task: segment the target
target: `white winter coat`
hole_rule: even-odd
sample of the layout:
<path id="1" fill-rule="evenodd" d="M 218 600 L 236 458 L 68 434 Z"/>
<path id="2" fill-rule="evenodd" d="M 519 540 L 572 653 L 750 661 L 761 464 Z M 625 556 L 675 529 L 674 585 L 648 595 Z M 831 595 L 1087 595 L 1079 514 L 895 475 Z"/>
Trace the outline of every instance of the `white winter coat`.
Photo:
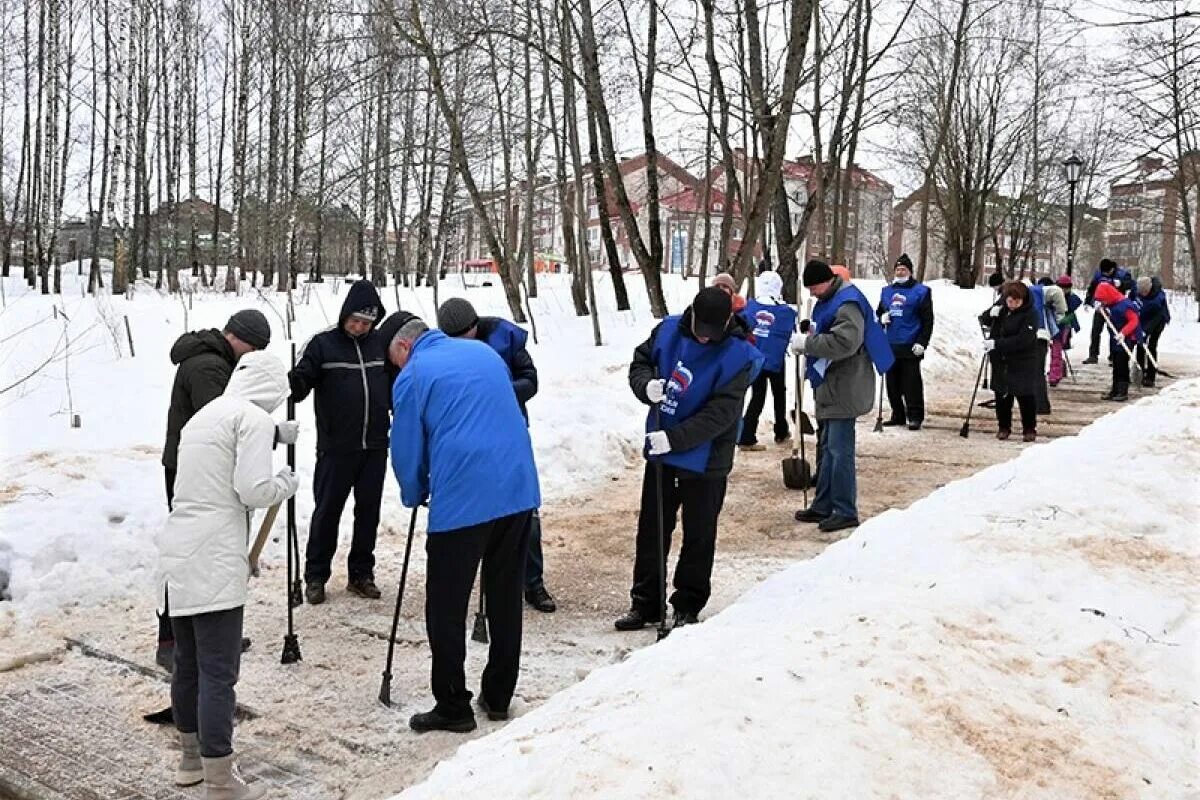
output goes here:
<path id="1" fill-rule="evenodd" d="M 266 508 L 287 499 L 296 492 L 296 480 L 288 473 L 277 475 L 273 463 L 275 425 L 270 415 L 289 393 L 286 369 L 278 358 L 263 352 L 249 352 L 239 359 L 225 392 L 194 415 L 181 431 L 173 510 L 157 539 L 159 553 L 158 608 L 163 611 L 164 591 L 169 592 L 169 609 L 171 616 L 188 616 L 240 607 L 245 604 L 249 571 L 250 508 Z"/>

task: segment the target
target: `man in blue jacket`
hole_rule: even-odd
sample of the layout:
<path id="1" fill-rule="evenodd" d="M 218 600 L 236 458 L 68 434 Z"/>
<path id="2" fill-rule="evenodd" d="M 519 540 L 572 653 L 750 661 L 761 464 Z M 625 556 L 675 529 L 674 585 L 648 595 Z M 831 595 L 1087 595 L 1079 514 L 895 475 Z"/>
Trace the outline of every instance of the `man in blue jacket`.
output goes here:
<path id="1" fill-rule="evenodd" d="M 710 596 L 717 526 L 733 461 L 745 394 L 761 367 L 762 355 L 745 339 L 744 326 L 733 313 L 732 297 L 715 285 L 701 290 L 683 315 L 666 317 L 651 333 L 650 338 L 635 349 L 629 372 L 629 385 L 637 399 L 653 408 L 646 418 L 646 462 L 638 523 L 630 610 L 614 622 L 617 630 L 632 631 L 662 621 L 662 586 L 659 580 L 666 563 L 658 563 L 659 513 L 665 538 L 661 549 L 665 559 L 678 514 L 682 508 L 683 539 L 674 577 L 674 592 L 669 600 L 674 608 L 674 627 L 696 623 Z M 662 466 L 661 508 L 656 487 L 656 461 Z"/>
<path id="2" fill-rule="evenodd" d="M 1134 278 L 1128 271 L 1120 267 L 1112 260 L 1106 258 L 1101 260 L 1086 290 L 1084 304 L 1094 308 L 1096 300 L 1096 289 L 1100 284 L 1105 283 L 1115 286 L 1122 294 L 1127 294 L 1134 289 Z M 1102 316 L 1098 311 L 1093 314 L 1090 336 L 1089 354 L 1082 364 L 1097 364 L 1099 358 L 1101 335 L 1106 327 Z"/>
<path id="3" fill-rule="evenodd" d="M 1159 277 L 1143 276 L 1137 279 L 1137 294 L 1141 303 L 1140 320 L 1146 339 L 1138 345 L 1137 354 L 1138 362 L 1143 371 L 1142 386 L 1149 388 L 1155 387 L 1157 371 L 1155 365 L 1158 355 L 1158 342 L 1166 326 L 1171 320 L 1168 302 Z M 1154 361 L 1152 364 L 1146 357 L 1147 348 Z"/>
<path id="4" fill-rule="evenodd" d="M 796 310 L 782 300 L 782 279 L 775 271 L 767 270 L 759 275 L 756 282 L 757 296 L 749 301 L 741 313 L 752 333 L 755 345 L 763 355 L 763 367 L 752 387 L 750 402 L 745 412 L 739 446 L 743 450 L 759 451 L 765 449 L 757 441 L 757 425 L 765 404 L 768 385 L 772 393 L 774 409 L 774 442 L 780 445 L 790 439 L 786 405 L 786 380 L 784 365 L 788 343 L 795 326 L 797 315 Z"/>
<path id="5" fill-rule="evenodd" d="M 305 580 L 307 601 L 314 605 L 323 603 L 338 542 L 340 517 L 352 489 L 355 497 L 353 536 L 348 561 L 348 592 L 371 600 L 381 597 L 374 581 L 374 553 L 387 460 L 390 386 L 386 369 L 385 345 L 376 329 L 385 311 L 375 287 L 365 279 L 352 284 L 341 309 L 337 325 L 313 336 L 304 347 L 298 361 L 289 374 L 292 398 L 299 403 L 312 391 L 315 395 L 314 413 L 317 431 L 317 457 L 314 475 L 314 507 L 306 549 Z"/>
<path id="6" fill-rule="evenodd" d="M 439 329 L 448 336 L 482 341 L 498 353 L 508 367 L 513 389 L 524 417 L 528 421 L 526 403 L 534 397 L 538 390 L 538 374 L 532 358 L 526 349 L 527 333 L 512 322 L 496 317 L 479 317 L 470 302 L 463 298 L 452 298 L 445 301 L 437 311 Z M 525 599 L 532 607 L 544 613 L 554 613 L 557 604 L 544 585 L 544 563 L 540 517 L 535 509 L 530 519 L 529 548 L 525 571 Z"/>
<path id="7" fill-rule="evenodd" d="M 490 636 L 489 658 L 482 675 L 478 705 L 492 721 L 506 719 L 519 671 L 522 631 L 522 588 L 530 515 L 541 501 L 531 441 L 505 364 L 495 351 L 479 342 L 448 337 L 440 331 L 430 331 L 421 319 L 412 316 L 397 327 L 387 346 L 388 358 L 400 371 L 393 388 L 392 463 L 404 506 L 411 508 L 428 502 L 425 624 L 432 654 L 432 690 L 436 703 L 432 710 L 412 716 L 409 727 L 418 732 L 437 730 L 467 732 L 477 727 L 464 671 L 467 610 L 470 594 L 481 561 Z"/>
<path id="8" fill-rule="evenodd" d="M 894 365 L 886 373 L 885 380 L 891 414 L 884 426 L 906 426 L 912 431 L 921 429 L 924 417 L 924 397 L 921 365 L 932 336 L 934 321 L 931 289 L 915 279 L 911 259 L 905 254 L 901 254 L 894 267 L 893 283 L 883 288 L 880 301 L 875 313 L 885 328 L 895 361 Z"/>

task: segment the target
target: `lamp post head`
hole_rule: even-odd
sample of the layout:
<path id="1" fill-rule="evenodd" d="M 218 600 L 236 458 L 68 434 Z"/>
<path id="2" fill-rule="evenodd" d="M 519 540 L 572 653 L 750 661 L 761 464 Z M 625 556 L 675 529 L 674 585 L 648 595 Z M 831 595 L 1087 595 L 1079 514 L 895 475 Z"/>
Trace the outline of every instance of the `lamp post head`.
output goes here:
<path id="1" fill-rule="evenodd" d="M 1076 184 L 1081 178 L 1082 170 L 1085 163 L 1074 151 L 1071 156 L 1062 162 L 1065 169 L 1067 182 L 1072 185 Z"/>

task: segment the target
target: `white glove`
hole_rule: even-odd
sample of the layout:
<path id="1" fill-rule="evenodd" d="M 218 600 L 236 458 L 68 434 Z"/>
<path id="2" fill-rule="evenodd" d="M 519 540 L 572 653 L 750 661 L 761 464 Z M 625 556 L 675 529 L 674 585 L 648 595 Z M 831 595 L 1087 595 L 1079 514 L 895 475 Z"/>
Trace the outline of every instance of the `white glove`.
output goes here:
<path id="1" fill-rule="evenodd" d="M 998 317 L 1001 312 L 1001 308 L 998 304 L 991 307 L 990 314 L 993 317 Z"/>
<path id="2" fill-rule="evenodd" d="M 922 357 L 925 351 L 925 347 L 919 343 L 914 343 L 911 349 L 911 351 L 915 357 Z"/>
<path id="3" fill-rule="evenodd" d="M 790 342 L 790 349 L 795 354 L 802 354 L 805 352 L 807 340 L 807 335 L 803 333 L 797 332 L 792 335 Z"/>
<path id="4" fill-rule="evenodd" d="M 985 339 L 982 344 L 982 348 L 985 353 L 989 353 L 994 350 L 996 344 L 994 340 L 990 339 Z"/>
<path id="5" fill-rule="evenodd" d="M 297 440 L 299 432 L 299 426 L 297 422 L 289 420 L 276 424 L 275 435 L 276 442 L 288 445 L 294 445 Z"/>
<path id="6" fill-rule="evenodd" d="M 285 467 L 277 473 L 276 477 L 284 484 L 285 490 L 285 499 L 289 498 L 295 495 L 299 488 L 299 480 L 294 471 L 289 467 Z"/>
<path id="7" fill-rule="evenodd" d="M 885 312 L 880 319 L 880 323 L 883 327 L 887 327 L 891 321 L 891 317 L 890 313 Z"/>
<path id="8" fill-rule="evenodd" d="M 647 443 L 649 447 L 649 455 L 654 456 L 663 455 L 671 451 L 671 447 L 667 433 L 663 430 L 650 432 L 646 436 Z"/>
<path id="9" fill-rule="evenodd" d="M 648 400 L 652 403 L 659 403 L 665 398 L 665 387 L 666 381 L 663 379 L 652 379 L 646 384 L 645 391 Z"/>
<path id="10" fill-rule="evenodd" d="M 1051 336 L 1048 330 L 1044 328 L 1039 328 L 1036 334 L 1036 337 L 1041 340 L 1048 342 L 1051 340 Z"/>

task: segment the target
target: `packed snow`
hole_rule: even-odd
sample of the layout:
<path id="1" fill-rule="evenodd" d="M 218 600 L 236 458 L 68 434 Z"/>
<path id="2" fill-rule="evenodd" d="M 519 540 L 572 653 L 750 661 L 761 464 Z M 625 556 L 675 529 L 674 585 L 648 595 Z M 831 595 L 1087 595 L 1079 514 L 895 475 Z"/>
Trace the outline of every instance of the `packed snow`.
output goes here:
<path id="1" fill-rule="evenodd" d="M 460 796 L 530 798 L 605 796 L 917 798 L 1012 797 L 1078 798 L 1183 797 L 1200 788 L 1195 758 L 1200 647 L 1197 523 L 1200 498 L 1200 382 L 1192 379 L 1101 420 L 1080 435 L 1028 449 L 1020 457 L 945 487 L 905 510 L 879 515 L 817 557 L 774 576 L 721 613 L 588 678 L 487 738 L 466 744 L 425 782 L 399 795 L 406 800 Z"/>

